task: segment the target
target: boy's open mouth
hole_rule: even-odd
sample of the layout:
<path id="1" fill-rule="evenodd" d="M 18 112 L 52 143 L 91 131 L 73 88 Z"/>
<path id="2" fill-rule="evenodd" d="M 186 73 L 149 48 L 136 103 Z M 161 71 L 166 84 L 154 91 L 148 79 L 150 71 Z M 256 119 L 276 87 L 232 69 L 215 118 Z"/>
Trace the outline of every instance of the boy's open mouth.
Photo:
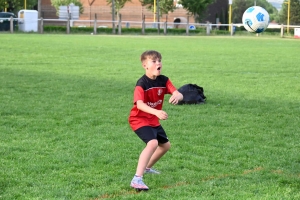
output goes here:
<path id="1" fill-rule="evenodd" d="M 160 70 L 161 68 L 162 67 L 158 67 L 157 70 Z"/>

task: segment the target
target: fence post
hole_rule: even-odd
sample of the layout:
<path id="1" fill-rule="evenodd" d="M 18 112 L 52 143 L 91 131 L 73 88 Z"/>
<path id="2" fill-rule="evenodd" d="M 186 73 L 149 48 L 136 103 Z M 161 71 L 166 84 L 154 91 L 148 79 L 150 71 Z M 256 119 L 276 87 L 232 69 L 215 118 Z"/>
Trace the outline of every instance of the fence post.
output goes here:
<path id="1" fill-rule="evenodd" d="M 166 35 L 167 34 L 168 22 L 168 15 L 167 13 L 164 25 L 164 34 Z"/>
<path id="2" fill-rule="evenodd" d="M 230 26 L 230 35 L 233 36 L 233 31 L 234 33 L 233 27 L 233 23 L 231 23 Z"/>
<path id="3" fill-rule="evenodd" d="M 118 28 L 118 34 L 121 35 L 121 31 L 122 27 L 121 26 L 121 19 L 122 15 L 120 13 L 119 15 Z"/>
<path id="4" fill-rule="evenodd" d="M 282 23 L 281 25 L 281 38 L 285 37 L 284 36 L 284 27 Z"/>
<path id="5" fill-rule="evenodd" d="M 94 25 L 94 29 L 93 34 L 96 35 L 97 33 L 97 15 L 95 12 Z"/>
<path id="6" fill-rule="evenodd" d="M 40 34 L 43 34 L 44 32 L 44 28 L 43 19 L 41 16 L 40 23 Z"/>
<path id="7" fill-rule="evenodd" d="M 189 16 L 187 16 L 187 20 L 186 29 L 186 35 L 189 35 Z"/>
<path id="8" fill-rule="evenodd" d="M 70 14 L 68 15 L 67 24 L 66 30 L 67 29 L 66 31 L 68 35 L 70 32 Z"/>
<path id="9" fill-rule="evenodd" d="M 142 33 L 144 36 L 145 32 L 145 15 L 143 15 L 142 22 Z"/>
<path id="10" fill-rule="evenodd" d="M 10 20 L 10 33 L 13 33 L 14 29 L 13 18 L 11 15 Z"/>
<path id="11" fill-rule="evenodd" d="M 208 22 L 207 21 L 206 30 L 207 35 L 210 35 L 210 23 Z"/>
<path id="12" fill-rule="evenodd" d="M 167 33 L 167 21 L 165 21 L 164 24 L 164 35 L 168 34 Z"/>

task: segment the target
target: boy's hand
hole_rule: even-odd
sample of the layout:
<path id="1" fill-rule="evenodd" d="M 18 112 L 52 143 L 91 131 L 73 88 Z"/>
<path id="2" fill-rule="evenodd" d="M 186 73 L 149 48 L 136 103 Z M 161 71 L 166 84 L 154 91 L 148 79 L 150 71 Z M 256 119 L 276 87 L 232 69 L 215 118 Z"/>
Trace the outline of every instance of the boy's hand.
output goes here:
<path id="1" fill-rule="evenodd" d="M 166 120 L 168 117 L 168 115 L 165 111 L 161 110 L 157 110 L 156 114 L 155 115 L 161 120 Z"/>
<path id="2" fill-rule="evenodd" d="M 183 99 L 183 96 L 180 92 L 176 91 L 172 94 L 172 95 L 169 100 L 169 104 L 170 103 L 174 105 L 179 104 L 177 103 Z"/>

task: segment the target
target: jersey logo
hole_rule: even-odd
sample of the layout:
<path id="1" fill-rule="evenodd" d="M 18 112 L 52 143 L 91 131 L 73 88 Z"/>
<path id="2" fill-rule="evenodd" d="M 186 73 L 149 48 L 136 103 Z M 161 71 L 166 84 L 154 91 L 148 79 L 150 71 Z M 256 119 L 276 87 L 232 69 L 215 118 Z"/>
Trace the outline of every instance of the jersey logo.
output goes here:
<path id="1" fill-rule="evenodd" d="M 154 102 L 147 102 L 147 105 L 151 107 L 152 108 L 154 108 L 160 104 L 162 104 L 162 100 L 157 100 L 159 101 L 152 103 Z"/>
<path id="2" fill-rule="evenodd" d="M 158 89 L 158 92 L 157 93 L 159 97 L 162 93 L 164 91 L 162 89 Z"/>

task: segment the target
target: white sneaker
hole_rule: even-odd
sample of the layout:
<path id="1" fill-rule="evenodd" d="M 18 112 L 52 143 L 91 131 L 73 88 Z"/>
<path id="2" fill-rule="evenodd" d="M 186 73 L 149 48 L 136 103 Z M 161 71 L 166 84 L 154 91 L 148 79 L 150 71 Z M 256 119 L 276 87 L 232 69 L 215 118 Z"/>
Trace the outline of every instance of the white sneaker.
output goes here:
<path id="1" fill-rule="evenodd" d="M 135 176 L 132 180 L 130 186 L 135 189 L 139 191 L 143 190 L 147 190 L 149 189 L 147 185 L 146 186 L 142 179 L 142 177 L 137 177 Z"/>
<path id="2" fill-rule="evenodd" d="M 153 174 L 160 174 L 160 172 L 155 170 L 151 168 L 144 170 L 144 173 Z"/>

